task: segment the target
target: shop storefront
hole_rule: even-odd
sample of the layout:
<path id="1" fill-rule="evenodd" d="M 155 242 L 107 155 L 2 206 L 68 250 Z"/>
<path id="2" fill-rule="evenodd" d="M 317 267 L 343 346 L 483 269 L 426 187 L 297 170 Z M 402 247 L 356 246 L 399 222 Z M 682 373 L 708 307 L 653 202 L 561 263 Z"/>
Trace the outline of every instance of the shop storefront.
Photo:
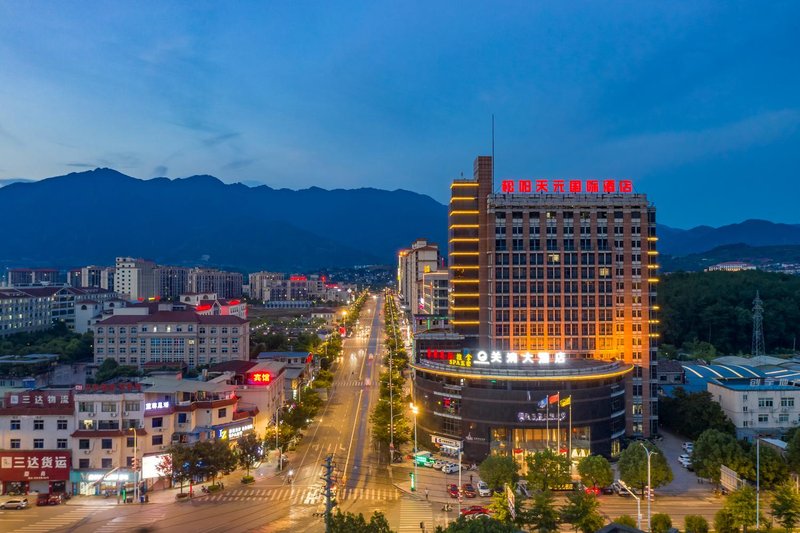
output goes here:
<path id="1" fill-rule="evenodd" d="M 73 494 L 89 496 L 121 496 L 128 493 L 133 493 L 134 485 L 134 474 L 132 471 L 117 469 L 119 470 L 75 470 L 71 472 L 70 477 L 73 487 Z"/>
<path id="2" fill-rule="evenodd" d="M 569 358 L 559 353 L 558 357 L 541 354 L 531 357 L 532 362 L 523 364 L 523 354 L 513 354 L 514 363 L 504 364 L 508 359 L 492 354 L 471 350 L 450 350 L 419 351 L 414 365 L 414 401 L 419 407 L 417 423 L 420 448 L 431 447 L 444 453 L 456 451 L 462 445 L 464 460 L 478 462 L 492 453 L 513 456 L 524 470 L 526 456 L 545 449 L 555 450 L 576 462 L 590 454 L 599 454 L 611 458 L 619 453 L 620 441 L 625 432 L 625 386 L 632 367 L 623 363 Z"/>
<path id="3" fill-rule="evenodd" d="M 218 440 L 227 440 L 234 443 L 246 433 L 254 430 L 254 423 L 253 418 L 246 418 L 224 425 L 214 426 L 215 432 L 215 438 Z"/>
<path id="4" fill-rule="evenodd" d="M 70 474 L 70 453 L 63 450 L 53 451 L 38 450 L 36 451 L 20 451 L 16 452 L 6 451 L 0 452 L 0 482 L 2 495 L 18 494 L 39 493 L 66 493 Z"/>

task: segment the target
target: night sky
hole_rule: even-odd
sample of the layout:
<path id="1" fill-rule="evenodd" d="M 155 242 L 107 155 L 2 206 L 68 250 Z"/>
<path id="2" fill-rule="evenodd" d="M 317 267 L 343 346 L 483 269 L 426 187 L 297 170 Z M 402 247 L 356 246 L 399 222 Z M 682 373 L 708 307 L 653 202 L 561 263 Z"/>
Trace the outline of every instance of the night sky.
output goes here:
<path id="1" fill-rule="evenodd" d="M 0 178 L 40 178 L 107 165 L 139 178 L 212 174 L 228 182 L 290 187 L 409 189 L 446 202 L 451 178 L 471 175 L 474 156 L 491 153 L 491 115 L 496 115 L 496 178 L 629 178 L 658 205 L 660 221 L 671 226 L 718 225 L 754 218 L 800 223 L 797 207 L 800 158 L 800 2 L 409 2 L 16 2 L 0 0 Z"/>

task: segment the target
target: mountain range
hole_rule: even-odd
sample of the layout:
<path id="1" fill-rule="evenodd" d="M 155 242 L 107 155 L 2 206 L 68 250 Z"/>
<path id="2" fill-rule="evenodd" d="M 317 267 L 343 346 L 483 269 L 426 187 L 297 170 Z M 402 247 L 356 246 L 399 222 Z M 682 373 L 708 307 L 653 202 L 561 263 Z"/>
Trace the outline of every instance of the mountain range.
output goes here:
<path id="1" fill-rule="evenodd" d="M 69 267 L 90 264 L 111 264 L 116 256 L 146 257 L 163 264 L 206 265 L 243 270 L 309 271 L 326 267 L 344 267 L 363 264 L 394 264 L 397 251 L 421 236 L 439 244 L 444 254 L 447 240 L 447 207 L 428 196 L 404 190 L 389 191 L 371 188 L 327 190 L 315 187 L 301 190 L 275 189 L 265 185 L 226 184 L 212 176 L 202 175 L 179 179 L 157 178 L 142 181 L 105 167 L 36 181 L 22 180 L 0 180 L 0 207 L 7 223 L 0 254 L 0 264 L 8 266 L 46 266 Z M 701 253 L 724 245 L 747 244 L 747 256 L 758 256 L 760 246 L 800 246 L 800 225 L 774 223 L 761 220 L 749 220 L 716 228 L 701 226 L 686 230 L 659 225 L 659 251 L 674 257 Z"/>

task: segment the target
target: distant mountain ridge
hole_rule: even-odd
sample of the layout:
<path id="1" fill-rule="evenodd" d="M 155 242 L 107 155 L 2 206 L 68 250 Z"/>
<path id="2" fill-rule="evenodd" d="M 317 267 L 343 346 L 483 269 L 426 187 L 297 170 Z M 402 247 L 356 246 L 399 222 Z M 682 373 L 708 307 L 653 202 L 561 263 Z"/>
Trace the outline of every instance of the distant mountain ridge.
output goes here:
<path id="1" fill-rule="evenodd" d="M 105 167 L 36 181 L 18 179 L 0 180 L 0 207 L 8 224 L 0 251 L 0 265 L 74 267 L 91 263 L 110 264 L 119 255 L 148 257 L 164 264 L 189 265 L 205 264 L 248 271 L 262 269 L 299 271 L 364 264 L 395 264 L 397 251 L 421 236 L 439 244 L 443 256 L 447 250 L 447 207 L 430 197 L 405 190 L 389 191 L 371 188 L 326 190 L 316 187 L 301 190 L 275 189 L 265 185 L 226 184 L 211 175 L 200 175 L 177 179 L 159 178 L 141 180 Z M 710 255 L 738 259 L 737 250 L 745 255 L 774 254 L 775 250 L 760 251 L 760 246 L 800 246 L 800 224 L 782 224 L 761 220 L 749 220 L 719 227 L 700 226 L 686 230 L 658 225 L 659 249 L 665 255 L 680 257 L 738 244 Z M 699 257 L 681 264 L 696 264 L 708 262 Z M 792 249 L 777 255 L 793 257 Z"/>
<path id="2" fill-rule="evenodd" d="M 5 264 L 75 266 L 93 263 L 108 264 L 118 255 L 144 256 L 166 264 L 206 264 L 247 270 L 268 269 L 287 271 L 367 264 L 393 264 L 396 251 L 422 236 L 446 246 L 447 207 L 427 196 L 403 190 L 389 191 L 375 189 L 327 190 L 316 187 L 297 191 L 235 184 L 227 185 L 212 176 L 202 175 L 179 179 L 158 178 L 142 180 L 105 168 L 25 183 L 16 183 L 0 188 L 0 208 L 14 229 L 6 232 L 0 258 Z"/>

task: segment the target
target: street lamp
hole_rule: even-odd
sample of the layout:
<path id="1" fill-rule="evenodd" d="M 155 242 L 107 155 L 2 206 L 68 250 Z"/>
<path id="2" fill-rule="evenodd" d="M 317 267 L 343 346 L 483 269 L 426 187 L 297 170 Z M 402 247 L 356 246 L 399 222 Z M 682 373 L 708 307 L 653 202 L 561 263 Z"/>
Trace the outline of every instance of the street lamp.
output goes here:
<path id="1" fill-rule="evenodd" d="M 139 483 L 138 476 L 139 478 L 138 458 L 138 442 L 136 426 L 129 428 L 129 430 L 133 431 L 134 437 L 134 456 L 133 460 L 134 472 L 134 501 L 139 501 Z"/>
<path id="2" fill-rule="evenodd" d="M 620 479 L 618 482 L 620 487 L 627 491 L 630 495 L 634 497 L 637 503 L 637 528 L 641 530 L 641 520 L 642 516 L 641 511 L 641 502 L 640 497 L 636 495 L 633 491 L 631 491 L 629 487 Z"/>
<path id="3" fill-rule="evenodd" d="M 652 497 L 651 476 L 651 456 L 659 453 L 654 450 L 650 450 L 640 441 L 639 443 L 644 449 L 647 455 L 647 465 L 648 481 L 647 485 L 648 491 L 647 490 L 648 506 L 648 531 L 651 531 L 651 501 Z"/>
<path id="4" fill-rule="evenodd" d="M 413 459 L 414 465 L 414 479 L 417 480 L 417 459 L 416 455 L 417 451 L 417 419 L 418 409 L 415 404 L 411 403 L 410 406 L 412 412 L 414 416 L 414 461 Z"/>
<path id="5" fill-rule="evenodd" d="M 279 427 L 280 421 L 279 417 L 280 413 L 280 406 L 276 411 L 276 448 L 278 455 L 278 471 L 280 471 L 282 467 L 282 455 L 281 450 L 279 444 Z"/>

